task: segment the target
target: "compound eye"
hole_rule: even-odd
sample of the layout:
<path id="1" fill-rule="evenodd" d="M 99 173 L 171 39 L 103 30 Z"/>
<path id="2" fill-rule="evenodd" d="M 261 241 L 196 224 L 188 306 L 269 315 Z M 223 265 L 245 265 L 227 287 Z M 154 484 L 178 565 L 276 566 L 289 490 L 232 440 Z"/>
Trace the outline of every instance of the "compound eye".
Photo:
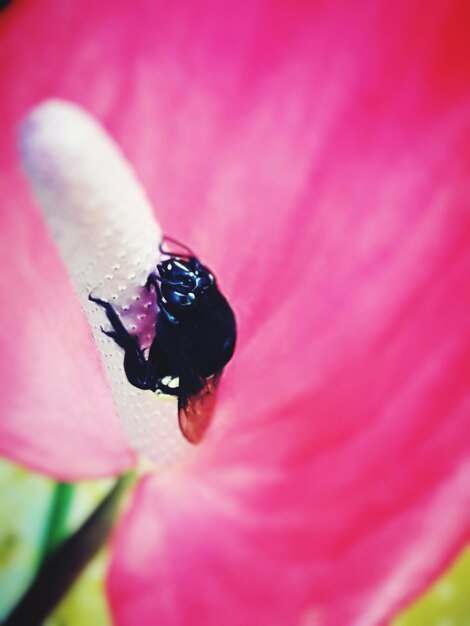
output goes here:
<path id="1" fill-rule="evenodd" d="M 193 289 L 195 285 L 195 277 L 193 273 L 186 273 L 188 274 L 183 274 L 179 279 L 182 285 L 183 286 L 189 289 Z"/>

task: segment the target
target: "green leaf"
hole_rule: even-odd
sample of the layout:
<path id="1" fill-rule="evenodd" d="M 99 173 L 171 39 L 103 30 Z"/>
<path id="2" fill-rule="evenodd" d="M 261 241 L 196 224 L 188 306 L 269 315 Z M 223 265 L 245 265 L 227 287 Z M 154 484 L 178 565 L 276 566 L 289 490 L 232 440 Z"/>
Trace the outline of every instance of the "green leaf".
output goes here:
<path id="1" fill-rule="evenodd" d="M 402 613 L 400 617 L 393 622 L 392 626 L 469 626 L 470 622 L 470 547 L 458 557 L 444 575 L 439 578 L 427 591 Z"/>

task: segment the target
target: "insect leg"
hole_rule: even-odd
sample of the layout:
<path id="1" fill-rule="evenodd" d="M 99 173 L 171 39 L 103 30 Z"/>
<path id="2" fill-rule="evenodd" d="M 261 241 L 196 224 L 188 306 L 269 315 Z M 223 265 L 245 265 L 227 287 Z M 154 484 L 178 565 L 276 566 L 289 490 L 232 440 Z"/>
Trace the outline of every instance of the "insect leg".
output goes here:
<path id="1" fill-rule="evenodd" d="M 102 328 L 102 332 L 113 339 L 119 346 L 125 350 L 127 350 L 135 339 L 127 330 L 112 305 L 104 300 L 95 297 L 90 294 L 88 299 L 98 305 L 104 308 L 107 317 L 113 329 L 112 331 L 107 331 Z"/>
<path id="2" fill-rule="evenodd" d="M 178 321 L 167 309 L 164 302 L 159 283 L 161 279 L 154 274 L 150 274 L 147 280 L 146 284 L 146 288 L 149 292 L 152 284 L 155 287 L 157 304 L 160 310 L 165 316 L 169 322 L 173 325 L 178 325 Z"/>
<path id="3" fill-rule="evenodd" d="M 159 278 L 156 274 L 152 273 L 148 276 L 145 286 L 146 290 L 150 292 L 150 287 L 153 285 L 158 293 L 159 287 L 158 282 Z"/>
<path id="4" fill-rule="evenodd" d="M 125 352 L 124 359 L 124 368 L 128 381 L 134 386 L 141 389 L 150 389 L 155 391 L 157 387 L 157 380 L 154 365 L 146 359 L 136 336 L 129 333 L 111 304 L 103 300 L 89 295 L 89 300 L 101 306 L 104 310 L 113 330 L 109 331 L 102 329 L 102 332 L 113 339 Z"/>

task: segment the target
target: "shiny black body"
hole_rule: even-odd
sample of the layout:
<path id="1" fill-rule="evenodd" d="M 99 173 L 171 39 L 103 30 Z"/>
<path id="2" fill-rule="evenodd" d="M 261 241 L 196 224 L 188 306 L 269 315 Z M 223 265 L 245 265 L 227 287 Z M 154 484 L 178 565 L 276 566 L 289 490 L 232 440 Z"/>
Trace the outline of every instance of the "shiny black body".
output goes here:
<path id="1" fill-rule="evenodd" d="M 12 4 L 13 0 L 0 0 L 0 11 L 4 10 L 5 9 L 10 5 Z"/>
<path id="2" fill-rule="evenodd" d="M 199 394 L 207 391 L 209 381 L 213 390 L 224 367 L 233 355 L 236 337 L 236 324 L 232 309 L 219 290 L 214 276 L 188 248 L 188 254 L 177 254 L 160 250 L 169 257 L 157 265 L 156 271 L 147 278 L 147 290 L 155 289 L 158 308 L 154 338 L 146 358 L 137 336 L 129 333 L 123 324 L 114 308 L 110 303 L 90 295 L 89 299 L 104 308 L 113 330 L 103 332 L 113 339 L 124 351 L 124 365 L 126 376 L 131 384 L 141 389 L 156 391 L 177 396 L 181 424 L 181 411 L 187 411 L 189 401 Z M 167 378 L 179 379 L 179 384 L 175 386 L 176 382 Z"/>

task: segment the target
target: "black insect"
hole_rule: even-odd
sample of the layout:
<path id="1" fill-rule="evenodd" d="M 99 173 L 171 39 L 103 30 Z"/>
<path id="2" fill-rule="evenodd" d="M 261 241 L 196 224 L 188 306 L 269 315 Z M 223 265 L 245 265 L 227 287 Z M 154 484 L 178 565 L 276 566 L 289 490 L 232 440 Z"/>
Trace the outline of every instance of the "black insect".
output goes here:
<path id="1" fill-rule="evenodd" d="M 11 4 L 13 0 L 0 0 L 0 11 L 4 10 L 5 9 Z"/>
<path id="2" fill-rule="evenodd" d="M 169 252 L 160 247 L 160 252 L 169 258 L 158 264 L 155 272 L 149 275 L 146 286 L 148 290 L 155 289 L 158 308 L 156 320 L 155 335 L 147 356 L 140 346 L 138 337 L 128 332 L 111 303 L 90 295 L 88 299 L 104 308 L 113 330 L 101 330 L 124 350 L 124 369 L 129 382 L 140 389 L 178 396 L 178 413 L 181 430 L 188 440 L 195 443 L 201 439 L 209 423 L 214 406 L 216 388 L 224 368 L 233 355 L 236 338 L 236 324 L 234 314 L 228 302 L 219 290 L 214 276 L 208 268 L 203 265 L 190 249 L 166 236 L 163 240 L 175 244 L 185 252 Z"/>

